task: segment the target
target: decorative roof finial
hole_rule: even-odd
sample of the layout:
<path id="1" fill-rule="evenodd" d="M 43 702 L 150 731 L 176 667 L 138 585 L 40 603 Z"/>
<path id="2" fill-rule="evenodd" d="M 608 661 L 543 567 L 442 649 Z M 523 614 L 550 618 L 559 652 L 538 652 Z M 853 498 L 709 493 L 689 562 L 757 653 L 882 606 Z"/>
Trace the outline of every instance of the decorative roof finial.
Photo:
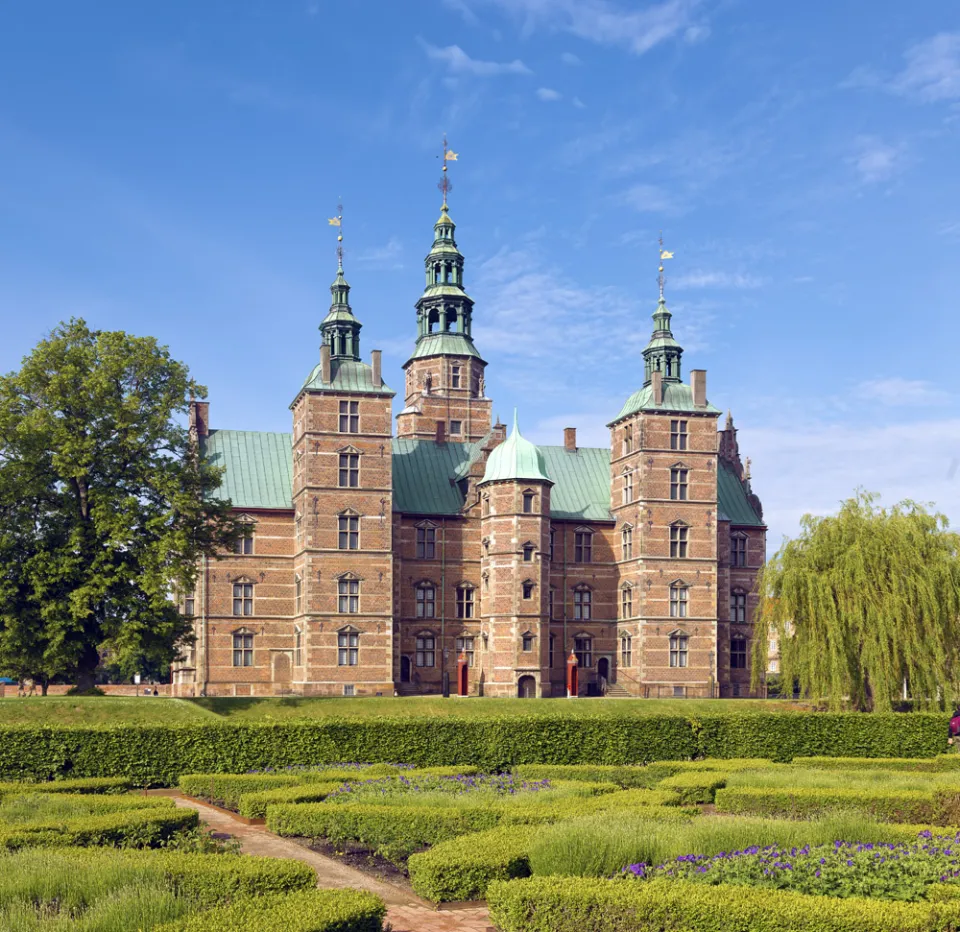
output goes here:
<path id="1" fill-rule="evenodd" d="M 442 161 L 443 161 L 442 172 L 442 179 L 438 186 L 441 191 L 443 196 L 442 211 L 447 212 L 447 196 L 452 187 L 447 174 L 448 169 L 447 165 L 448 161 L 456 161 L 458 158 L 458 154 L 449 149 L 446 136 L 444 134 Z"/>
<path id="2" fill-rule="evenodd" d="M 338 244 L 337 249 L 338 269 L 338 273 L 342 273 L 343 269 L 342 224 L 343 207 L 342 202 L 338 204 L 338 213 L 336 217 L 328 219 L 328 225 L 338 227 L 338 233 L 337 240 Z"/>
<path id="3" fill-rule="evenodd" d="M 663 260 L 668 259 L 672 259 L 674 256 L 673 252 L 668 251 L 663 248 L 662 230 L 659 239 L 659 259 L 660 259 L 658 271 L 659 301 L 664 302 L 664 288 L 665 282 Z"/>

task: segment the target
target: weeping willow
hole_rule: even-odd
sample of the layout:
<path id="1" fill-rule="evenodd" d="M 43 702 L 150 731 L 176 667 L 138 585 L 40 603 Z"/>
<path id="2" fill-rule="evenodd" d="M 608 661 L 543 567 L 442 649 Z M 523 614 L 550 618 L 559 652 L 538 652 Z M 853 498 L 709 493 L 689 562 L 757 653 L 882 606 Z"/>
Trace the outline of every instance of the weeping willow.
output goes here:
<path id="1" fill-rule="evenodd" d="M 785 542 L 757 579 L 760 602 L 753 645 L 752 674 L 757 689 L 767 665 L 769 639 L 777 639 L 784 683 L 798 682 L 804 695 L 827 699 L 831 708 L 887 711 L 904 690 L 924 708 L 960 699 L 960 535 L 949 531 L 946 517 L 908 500 L 886 510 L 876 505 L 878 496 L 860 491 L 832 517 L 804 516 L 800 537 Z"/>

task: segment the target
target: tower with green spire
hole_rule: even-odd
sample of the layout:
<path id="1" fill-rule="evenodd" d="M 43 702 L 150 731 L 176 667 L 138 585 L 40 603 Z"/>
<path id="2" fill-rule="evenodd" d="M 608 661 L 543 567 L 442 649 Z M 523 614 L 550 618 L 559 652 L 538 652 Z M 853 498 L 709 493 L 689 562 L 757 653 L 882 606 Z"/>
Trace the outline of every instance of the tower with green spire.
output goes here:
<path id="1" fill-rule="evenodd" d="M 445 173 L 441 185 L 444 195 L 440 217 L 435 223 L 433 244 L 425 259 L 425 288 L 416 304 L 417 336 L 413 353 L 404 365 L 406 375 L 405 406 L 398 416 L 397 436 L 403 438 L 424 438 L 441 436 L 452 441 L 477 441 L 490 431 L 492 402 L 486 397 L 484 379 L 485 362 L 475 347 L 472 336 L 473 301 L 464 289 L 464 259 L 455 240 L 456 227 L 449 213 L 446 194 L 451 188 Z M 456 158 L 444 142 L 444 174 L 447 169 L 447 162 Z"/>

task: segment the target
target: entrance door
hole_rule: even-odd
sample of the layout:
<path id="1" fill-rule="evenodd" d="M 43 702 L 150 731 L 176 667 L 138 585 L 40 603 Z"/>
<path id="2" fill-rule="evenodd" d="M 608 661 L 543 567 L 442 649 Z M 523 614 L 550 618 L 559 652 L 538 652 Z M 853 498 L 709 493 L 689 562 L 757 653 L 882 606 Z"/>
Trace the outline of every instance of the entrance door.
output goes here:
<path id="1" fill-rule="evenodd" d="M 406 656 L 401 656 L 400 665 L 400 683 L 410 683 L 410 659 Z"/>
<path id="2" fill-rule="evenodd" d="M 536 693 L 536 682 L 534 677 L 530 675 L 525 675 L 520 677 L 518 684 L 518 698 L 534 698 Z"/>
<path id="3" fill-rule="evenodd" d="M 597 665 L 597 688 L 600 695 L 605 695 L 609 685 L 609 658 L 598 658 Z"/>

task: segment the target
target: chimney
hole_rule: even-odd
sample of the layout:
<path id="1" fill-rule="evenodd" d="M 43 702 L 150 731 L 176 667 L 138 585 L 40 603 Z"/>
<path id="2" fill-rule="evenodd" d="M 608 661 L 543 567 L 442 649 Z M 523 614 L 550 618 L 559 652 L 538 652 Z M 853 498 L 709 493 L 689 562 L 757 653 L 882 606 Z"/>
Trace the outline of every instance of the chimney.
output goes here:
<path id="1" fill-rule="evenodd" d="M 576 427 L 568 427 L 564 429 L 564 447 L 567 452 L 577 452 Z"/>
<path id="2" fill-rule="evenodd" d="M 663 402 L 663 393 L 662 372 L 658 370 L 654 370 L 651 375 L 651 385 L 653 396 L 653 403 L 660 406 Z"/>
<path id="3" fill-rule="evenodd" d="M 382 384 L 381 363 L 382 365 L 382 352 L 379 350 L 373 350 L 371 354 L 372 372 L 372 379 L 374 388 L 380 388 Z"/>
<path id="4" fill-rule="evenodd" d="M 190 433 L 198 438 L 204 438 L 208 436 L 209 430 L 209 402 L 191 400 L 189 407 L 189 427 Z"/>
<path id="5" fill-rule="evenodd" d="M 694 407 L 705 407 L 707 403 L 706 394 L 706 370 L 693 369 L 690 373 Z"/>
<path id="6" fill-rule="evenodd" d="M 436 443 L 445 443 L 445 421 L 436 421 Z"/>
<path id="7" fill-rule="evenodd" d="M 321 379 L 323 383 L 331 383 L 331 354 L 329 344 L 323 343 L 320 348 L 321 370 Z"/>

